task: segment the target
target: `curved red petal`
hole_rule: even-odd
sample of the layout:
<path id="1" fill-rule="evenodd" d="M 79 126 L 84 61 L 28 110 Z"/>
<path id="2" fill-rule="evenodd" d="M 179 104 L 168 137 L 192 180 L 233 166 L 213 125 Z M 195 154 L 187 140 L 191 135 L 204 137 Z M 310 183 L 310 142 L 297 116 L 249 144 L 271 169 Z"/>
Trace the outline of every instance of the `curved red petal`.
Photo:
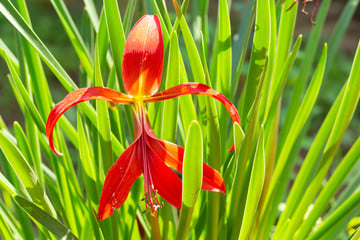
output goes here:
<path id="1" fill-rule="evenodd" d="M 173 98 L 185 95 L 193 94 L 200 95 L 204 95 L 212 97 L 220 101 L 225 107 L 229 113 L 233 121 L 240 124 L 240 118 L 236 108 L 225 96 L 211 88 L 206 85 L 199 83 L 189 82 L 191 83 L 187 83 L 181 84 L 163 91 L 152 96 L 148 97 L 143 101 L 148 102 L 155 102 Z M 234 151 L 234 147 L 232 145 L 230 151 Z"/>
<path id="2" fill-rule="evenodd" d="M 66 111 L 71 107 L 77 104 L 85 101 L 98 99 L 99 100 L 103 100 L 116 103 L 127 104 L 131 104 L 133 101 L 133 99 L 124 94 L 114 90 L 106 88 L 100 87 L 92 87 L 88 88 L 79 89 L 68 94 L 61 102 L 57 103 L 51 111 L 48 117 L 46 125 L 46 133 L 49 140 L 49 144 L 51 148 L 57 155 L 63 155 L 55 149 L 53 141 L 53 130 L 55 125 L 57 121 L 65 111 Z"/>
<path id="3" fill-rule="evenodd" d="M 172 143 L 164 141 L 152 137 L 146 142 L 155 155 L 161 160 L 168 166 L 181 173 L 183 170 L 183 166 L 184 148 Z M 203 163 L 203 178 L 202 189 L 205 190 L 217 192 L 226 193 L 226 189 L 224 181 L 220 173 L 206 164 L 207 163 Z"/>
<path id="4" fill-rule="evenodd" d="M 179 209 L 181 208 L 182 200 L 182 183 L 177 174 L 173 171 L 167 166 L 165 164 L 161 159 L 151 151 L 147 154 L 149 162 L 152 181 L 154 186 L 153 185 L 154 190 L 158 192 L 161 197 L 172 205 Z"/>
<path id="5" fill-rule="evenodd" d="M 132 96 L 137 96 L 141 97 L 145 96 L 149 96 L 156 93 L 161 83 L 161 80 L 163 68 L 164 48 L 160 22 L 156 15 L 145 15 L 135 25 L 131 31 L 126 41 L 124 49 L 122 67 L 122 73 L 124 86 L 127 93 Z"/>
<path id="6" fill-rule="evenodd" d="M 111 167 L 106 176 L 100 200 L 98 212 L 98 219 L 101 221 L 106 218 L 112 215 L 115 209 L 119 208 L 123 204 L 127 197 L 133 183 L 142 173 L 138 165 L 136 154 L 137 142 L 135 142 L 127 148 L 121 155 L 113 166 Z"/>

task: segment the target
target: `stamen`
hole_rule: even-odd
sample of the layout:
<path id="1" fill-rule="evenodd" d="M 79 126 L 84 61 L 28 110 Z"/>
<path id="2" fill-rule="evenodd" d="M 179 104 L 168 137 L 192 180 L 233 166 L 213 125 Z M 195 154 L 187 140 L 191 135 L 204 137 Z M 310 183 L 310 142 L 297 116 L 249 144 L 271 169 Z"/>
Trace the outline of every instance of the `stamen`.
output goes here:
<path id="1" fill-rule="evenodd" d="M 144 188 L 145 196 L 140 200 L 145 201 L 145 208 L 146 208 L 145 212 L 149 212 L 154 215 L 156 215 L 159 208 L 162 208 L 162 206 L 159 202 L 157 195 L 157 190 L 154 189 L 154 186 L 150 168 L 151 154 L 150 156 L 146 144 L 146 111 L 140 101 L 136 106 L 136 118 L 138 121 L 138 126 L 141 131 L 141 135 L 139 140 L 140 142 L 141 159 L 138 163 L 143 166 L 144 184 Z"/>
<path id="2" fill-rule="evenodd" d="M 164 202 L 160 203 L 157 197 L 156 192 L 158 191 L 153 191 L 153 195 L 154 194 L 151 198 L 150 195 L 147 191 L 145 194 L 145 196 L 142 200 L 146 201 L 145 202 L 145 210 L 141 213 L 146 213 L 148 212 L 154 215 L 156 215 L 159 208 L 163 208 L 164 206 Z M 156 203 L 156 204 L 153 203 L 157 202 Z"/>

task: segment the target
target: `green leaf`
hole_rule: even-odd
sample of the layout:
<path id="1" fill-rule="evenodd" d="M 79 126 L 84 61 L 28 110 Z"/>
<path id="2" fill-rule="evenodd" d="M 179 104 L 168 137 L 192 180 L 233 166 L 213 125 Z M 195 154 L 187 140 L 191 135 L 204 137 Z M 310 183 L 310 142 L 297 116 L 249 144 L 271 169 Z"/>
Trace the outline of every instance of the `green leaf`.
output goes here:
<path id="1" fill-rule="evenodd" d="M 339 224 L 343 225 L 347 223 L 352 216 L 356 215 L 360 208 L 360 189 L 353 194 L 343 203 L 340 206 L 336 211 L 323 222 L 319 225 L 317 229 L 308 236 L 307 240 L 315 240 L 322 239 L 320 240 L 331 239 L 339 231 L 338 226 Z"/>
<path id="2" fill-rule="evenodd" d="M 41 132 L 45 133 L 45 124 L 40 114 L 34 104 L 32 100 L 30 95 L 24 86 L 19 76 L 6 53 L 5 52 L 0 50 L 0 56 L 1 54 L 4 58 L 7 64 L 12 76 L 12 78 L 15 84 L 14 84 L 19 92 L 19 94 L 24 102 L 26 107 L 30 113 L 38 127 Z"/>
<path id="3" fill-rule="evenodd" d="M 28 163 L 25 159 L 23 155 L 15 145 L 15 144 L 10 141 L 6 136 L 3 131 L 0 131 L 0 147 L 9 162 L 15 171 L 17 175 L 25 187 L 34 202 L 38 204 L 48 211 L 51 215 L 55 216 L 56 214 L 54 209 L 41 186 L 39 181 L 34 172 Z"/>
<path id="4" fill-rule="evenodd" d="M 322 81 L 325 68 L 326 58 L 327 54 L 327 45 L 325 44 L 318 66 L 315 72 L 312 80 L 305 95 L 302 103 L 297 112 L 296 116 L 289 131 L 284 145 L 281 149 L 270 185 L 267 199 L 273 194 L 276 189 L 277 184 L 281 178 L 285 166 L 289 160 L 288 158 L 292 148 L 304 125 L 306 121 L 309 116 L 314 105 L 318 95 Z M 268 206 L 269 202 L 265 204 L 265 210 Z"/>
<path id="5" fill-rule="evenodd" d="M 334 61 L 336 61 L 336 53 L 338 50 L 340 44 L 344 36 L 348 26 L 351 22 L 351 20 L 358 6 L 359 6 L 360 0 L 351 0 L 347 1 L 346 5 L 337 21 L 336 26 L 333 30 L 333 34 L 330 39 L 329 43 L 328 64 L 327 65 L 326 72 L 329 72 L 327 70 L 331 68 L 333 65 Z M 325 75 L 325 79 L 326 77 L 328 75 Z"/>
<path id="6" fill-rule="evenodd" d="M 183 239 L 187 239 L 187 236 L 192 219 L 192 215 L 195 204 L 200 192 L 202 184 L 203 172 L 203 144 L 202 137 L 201 128 L 198 122 L 194 121 L 190 125 L 187 137 L 185 148 L 183 170 L 183 185 L 182 204 L 182 208 L 180 212 L 180 216 L 175 239 L 178 240 Z"/>
<path id="7" fill-rule="evenodd" d="M 284 65 L 283 66 L 282 71 L 276 86 L 272 86 L 271 88 L 272 92 L 269 93 L 267 108 L 264 119 L 265 122 L 268 118 L 268 115 L 277 113 L 276 108 L 281 97 L 287 81 L 291 68 L 293 65 L 296 57 L 300 48 L 300 47 L 302 40 L 302 35 L 299 35 L 295 43 L 292 51 L 288 56 Z"/>
<path id="8" fill-rule="evenodd" d="M 122 80 L 122 62 L 123 52 L 125 44 L 125 35 L 117 2 L 116 0 L 104 0 L 104 5 L 106 20 L 108 31 L 110 42 L 113 58 L 116 70 L 118 80 L 121 91 L 124 91 Z"/>
<path id="9" fill-rule="evenodd" d="M 10 195 L 17 194 L 17 190 L 16 189 L 7 179 L 0 171 L 0 188 L 7 192 Z"/>
<path id="10" fill-rule="evenodd" d="M 297 115 L 302 96 L 306 86 L 309 75 L 312 71 L 312 67 L 317 51 L 313 50 L 318 48 L 320 41 L 321 33 L 331 1 L 329 0 L 323 0 L 321 4 L 316 20 L 316 24 L 308 38 L 312 40 L 307 43 L 303 58 L 299 71 L 299 75 L 296 82 L 286 115 L 284 124 L 283 124 L 279 139 L 279 147 L 282 148 L 286 141 L 287 135 L 290 129 L 296 115 Z"/>
<path id="11" fill-rule="evenodd" d="M 87 12 L 89 16 L 91 22 L 95 30 L 97 30 L 99 27 L 99 18 L 97 14 L 97 10 L 93 0 L 82 0 L 84 1 L 85 9 Z"/>
<path id="12" fill-rule="evenodd" d="M 60 222 L 44 211 L 33 203 L 18 195 L 13 196 L 13 198 L 16 203 L 30 216 L 42 225 L 59 239 L 77 239 L 77 237 L 67 228 Z"/>
<path id="13" fill-rule="evenodd" d="M 360 95 L 360 80 L 360 73 L 359 69 L 360 59 L 360 52 L 359 47 L 356 53 L 350 77 L 341 91 L 325 119 L 306 157 L 295 181 L 292 189 L 290 192 L 285 209 L 281 216 L 278 224 L 281 225 L 285 220 L 289 219 L 291 214 L 295 211 L 304 195 L 305 190 L 315 167 L 319 163 L 318 160 L 323 153 L 325 145 L 330 148 L 325 159 L 330 159 L 337 147 L 335 147 L 339 142 L 343 133 L 347 127 L 354 111 Z M 328 165 L 323 169 L 324 174 L 329 166 L 329 161 L 324 165 Z M 329 144 L 329 140 L 330 134 L 334 136 L 331 144 Z M 337 135 L 332 134 L 336 131 Z M 319 183 L 323 182 L 319 179 Z"/>
<path id="14" fill-rule="evenodd" d="M 23 53 L 24 58 L 23 65 L 24 68 L 27 68 L 30 78 L 24 82 L 30 94 L 33 92 L 40 112 L 44 119 L 50 111 L 52 101 L 51 96 L 43 67 L 40 59 L 34 48 L 31 45 L 24 37 L 20 36 L 21 49 Z M 19 12 L 28 24 L 30 28 L 32 28 L 30 19 L 25 0 L 18 0 L 17 3 Z M 24 80 L 27 79 L 25 71 L 20 74 Z"/>
<path id="15" fill-rule="evenodd" d="M 79 135 L 79 146 L 80 160 L 82 164 L 84 172 L 84 181 L 86 192 L 88 197 L 94 205 L 97 202 L 98 198 L 98 194 L 96 186 L 97 179 L 96 170 L 96 164 L 94 161 L 94 155 L 92 150 L 90 146 L 89 140 L 85 133 L 84 125 L 83 124 L 79 112 L 77 115 L 77 124 Z"/>
<path id="16" fill-rule="evenodd" d="M 196 201 L 200 192 L 202 183 L 202 179 L 203 149 L 203 143 L 201 129 L 199 123 L 195 121 L 193 121 L 190 126 L 185 147 L 183 169 L 183 205 L 189 207 L 194 207 Z M 193 150 L 196 149 L 196 151 Z"/>
<path id="17" fill-rule="evenodd" d="M 128 35 L 130 31 L 132 24 L 133 17 L 135 12 L 137 1 L 138 0 L 132 0 L 134 1 L 129 1 L 128 4 L 125 14 L 124 21 L 124 29 L 125 35 Z"/>
<path id="18" fill-rule="evenodd" d="M 244 63 L 245 58 L 247 51 L 251 33 L 256 11 L 255 4 L 255 0 L 249 1 L 245 11 L 245 15 L 243 17 L 239 30 L 237 34 L 239 37 L 238 41 L 234 39 L 232 48 L 233 52 L 233 59 L 234 61 L 238 59 L 238 63 L 236 67 L 235 73 L 233 75 L 233 82 L 236 83 L 234 88 L 233 95 L 237 97 L 238 94 L 236 92 L 241 81 L 239 80 L 241 75 Z M 234 99 L 236 104 L 238 99 Z M 232 64 L 234 68 L 234 66 L 236 65 Z"/>
<path id="19" fill-rule="evenodd" d="M 256 151 L 254 157 L 251 174 L 247 197 L 245 207 L 240 234 L 238 240 L 247 239 L 254 221 L 256 217 L 256 214 L 262 191 L 265 177 L 265 152 L 264 145 L 265 147 L 264 138 L 264 131 L 262 127 L 257 144 Z"/>
<path id="20" fill-rule="evenodd" d="M 35 161 L 35 160 L 31 151 L 30 146 L 30 145 L 25 134 L 23 130 L 18 122 L 14 122 L 14 134 L 16 138 L 19 149 L 24 155 L 25 158 L 32 167 L 35 168 L 36 173 L 42 186 L 44 185 L 43 183 L 41 166 L 40 165 L 40 161 Z"/>
<path id="21" fill-rule="evenodd" d="M 249 112 L 251 107 L 253 104 L 259 83 L 261 79 L 263 71 L 265 66 L 270 44 L 270 31 L 271 27 L 270 14 L 270 4 L 269 0 L 259 0 L 256 4 L 256 18 L 255 25 L 256 27 L 254 35 L 253 46 L 252 53 L 250 57 L 250 62 L 248 74 L 241 100 L 239 107 L 241 119 L 245 119 Z M 241 124 L 244 126 L 244 122 Z"/>
<path id="22" fill-rule="evenodd" d="M 351 148 L 346 155 L 330 178 L 326 185 L 320 193 L 315 202 L 311 211 L 307 214 L 306 221 L 303 222 L 299 228 L 299 233 L 303 229 L 311 229 L 329 202 L 331 198 L 336 192 L 339 188 L 341 184 L 349 173 L 355 164 L 360 158 L 360 137 Z M 294 218 L 296 218 L 297 214 L 294 214 Z"/>
<path id="23" fill-rule="evenodd" d="M 26 38 L 37 51 L 41 56 L 43 60 L 48 66 L 59 80 L 62 84 L 69 92 L 78 89 L 76 85 L 60 64 L 50 52 L 41 40 L 31 28 L 24 19 L 17 11 L 13 5 L 9 0 L 0 0 L 0 11 L 12 25 L 16 28 L 19 33 Z"/>
<path id="24" fill-rule="evenodd" d="M 98 131 L 100 135 L 99 139 L 100 143 L 101 161 L 102 159 L 104 173 L 106 174 L 112 165 L 113 164 L 112 155 L 111 135 L 109 113 L 107 105 L 108 103 L 104 101 L 96 101 L 97 117 L 97 121 Z M 104 86 L 101 72 L 100 51 L 100 47 L 105 43 L 101 42 L 105 39 L 99 37 L 96 42 L 95 51 L 95 82 L 96 86 L 102 87 Z M 104 42 L 107 44 L 107 41 Z M 100 36 L 102 35 L 97 35 Z"/>
<path id="25" fill-rule="evenodd" d="M 164 102 L 162 126 L 161 138 L 167 141 L 176 142 L 177 119 L 179 110 L 179 100 L 175 98 L 176 99 L 171 99 Z M 169 52 L 167 73 L 165 85 L 165 89 L 178 85 L 180 82 L 180 55 L 177 36 L 176 32 L 172 32 L 170 38 Z"/>
<path id="26" fill-rule="evenodd" d="M 0 202 L 0 233 L 3 239 L 14 239 L 14 240 L 18 239 L 22 239 L 25 237 L 20 234 L 20 227 L 16 224 L 16 220 L 14 215 L 11 214 L 8 210 L 8 206 L 7 206 L 2 202 Z"/>
<path id="27" fill-rule="evenodd" d="M 217 90 L 222 93 L 225 97 L 230 98 L 231 73 L 232 63 L 231 33 L 231 29 L 229 11 L 228 7 L 227 0 L 220 0 L 219 3 L 218 21 L 217 38 L 215 43 L 217 51 L 214 56 L 213 55 L 216 68 Z"/>
<path id="28" fill-rule="evenodd" d="M 80 61 L 86 72 L 88 77 L 92 80 L 93 78 L 94 71 L 92 66 L 93 64 L 91 59 L 90 54 L 71 16 L 63 0 L 51 0 L 51 2 L 58 15 L 59 18 L 62 23 L 65 30 L 78 56 Z"/>
<path id="29" fill-rule="evenodd" d="M 308 187 L 302 200 L 304 203 L 308 198 L 308 206 L 311 202 L 310 200 L 315 198 L 317 193 L 321 187 L 321 181 L 325 178 L 330 167 L 333 159 L 336 153 L 338 146 L 340 145 L 341 139 L 356 109 L 356 107 L 360 97 L 360 89 L 359 91 L 360 83 L 360 73 L 359 66 L 360 60 L 359 56 L 360 50 L 360 43 L 354 60 L 354 64 L 352 70 L 350 74 L 349 81 L 347 85 L 347 90 L 344 98 L 341 104 L 340 109 L 336 118 L 331 132 L 329 136 L 318 168 L 316 174 L 313 179 L 311 183 Z M 297 233 L 298 239 L 308 234 L 311 230 L 313 226 L 306 223 L 301 226 Z"/>
<path id="30" fill-rule="evenodd" d="M 274 82 L 272 89 L 276 89 L 278 85 L 281 85 L 281 82 L 277 82 L 282 72 L 283 67 L 283 63 L 285 62 L 289 52 L 293 38 L 293 34 L 295 26 L 296 19 L 298 7 L 299 3 L 292 6 L 293 2 L 288 0 L 283 2 L 283 4 L 281 7 L 281 14 L 278 33 L 277 38 L 278 39 L 276 49 L 276 55 L 275 59 L 273 76 L 272 78 Z"/>

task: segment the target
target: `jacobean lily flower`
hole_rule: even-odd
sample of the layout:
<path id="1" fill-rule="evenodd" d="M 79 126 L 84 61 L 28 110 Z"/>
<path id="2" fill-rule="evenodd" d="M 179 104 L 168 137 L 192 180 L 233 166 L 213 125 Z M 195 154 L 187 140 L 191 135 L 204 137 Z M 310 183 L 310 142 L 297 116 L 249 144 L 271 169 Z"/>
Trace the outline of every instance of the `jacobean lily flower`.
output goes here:
<path id="1" fill-rule="evenodd" d="M 210 96 L 220 101 L 229 112 L 233 121 L 240 123 L 239 116 L 235 107 L 221 94 L 205 85 L 197 83 L 187 83 L 176 86 L 159 93 L 156 93 L 159 88 L 162 76 L 164 49 L 160 23 L 157 15 L 151 16 L 147 15 L 141 18 L 132 29 L 125 44 L 122 67 L 123 82 L 127 95 L 111 89 L 100 87 L 91 87 L 77 90 L 68 94 L 63 100 L 55 105 L 47 119 L 46 131 L 51 149 L 56 153 L 62 155 L 55 149 L 52 137 L 55 124 L 61 115 L 71 107 L 81 102 L 97 99 L 116 103 L 132 105 L 132 111 L 134 120 L 135 132 L 134 142 L 124 151 L 107 173 L 100 200 L 98 212 L 98 217 L 100 221 L 113 214 L 114 210 L 120 207 L 124 202 L 134 181 L 142 174 L 144 175 L 145 197 L 146 207 L 156 214 L 160 204 L 156 195 L 158 194 L 165 200 L 177 208 L 181 208 L 182 192 L 182 183 L 178 176 L 173 170 L 182 173 L 184 149 L 176 144 L 160 140 L 156 137 L 148 119 L 145 103 L 161 101 L 189 94 L 197 94 Z M 203 163 L 203 180 L 202 189 L 217 192 L 225 193 L 225 185 L 220 173 Z"/>

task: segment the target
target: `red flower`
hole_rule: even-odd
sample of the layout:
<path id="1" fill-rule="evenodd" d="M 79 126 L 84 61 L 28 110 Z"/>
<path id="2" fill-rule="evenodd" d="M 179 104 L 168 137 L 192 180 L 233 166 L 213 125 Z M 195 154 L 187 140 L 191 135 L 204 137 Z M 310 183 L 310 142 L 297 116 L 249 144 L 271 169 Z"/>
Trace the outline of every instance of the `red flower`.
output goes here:
<path id="1" fill-rule="evenodd" d="M 182 173 L 184 149 L 176 144 L 160 140 L 156 137 L 148 119 L 145 103 L 160 101 L 188 94 L 198 94 L 210 96 L 220 101 L 229 112 L 234 122 L 240 122 L 239 116 L 235 107 L 221 94 L 205 85 L 197 83 L 188 83 L 179 85 L 156 94 L 161 82 L 164 50 L 160 23 L 157 15 L 151 16 L 147 15 L 141 18 L 136 24 L 130 33 L 125 45 L 123 59 L 123 81 L 127 95 L 104 87 L 92 87 L 84 89 L 80 89 L 70 93 L 52 109 L 47 122 L 46 131 L 51 149 L 56 153 L 62 155 L 54 147 L 52 135 L 54 126 L 61 115 L 72 106 L 81 102 L 97 99 L 122 104 L 131 104 L 135 128 L 135 140 L 122 154 L 107 174 L 100 199 L 98 214 L 99 220 L 103 220 L 113 214 L 114 210 L 120 207 L 124 202 L 134 181 L 142 174 L 144 175 L 146 205 L 155 215 L 159 205 L 157 198 L 157 193 L 168 202 L 177 208 L 181 208 L 182 192 L 182 182 L 172 169 Z M 202 189 L 212 191 L 225 193 L 225 185 L 220 173 L 203 163 L 203 182 Z"/>

